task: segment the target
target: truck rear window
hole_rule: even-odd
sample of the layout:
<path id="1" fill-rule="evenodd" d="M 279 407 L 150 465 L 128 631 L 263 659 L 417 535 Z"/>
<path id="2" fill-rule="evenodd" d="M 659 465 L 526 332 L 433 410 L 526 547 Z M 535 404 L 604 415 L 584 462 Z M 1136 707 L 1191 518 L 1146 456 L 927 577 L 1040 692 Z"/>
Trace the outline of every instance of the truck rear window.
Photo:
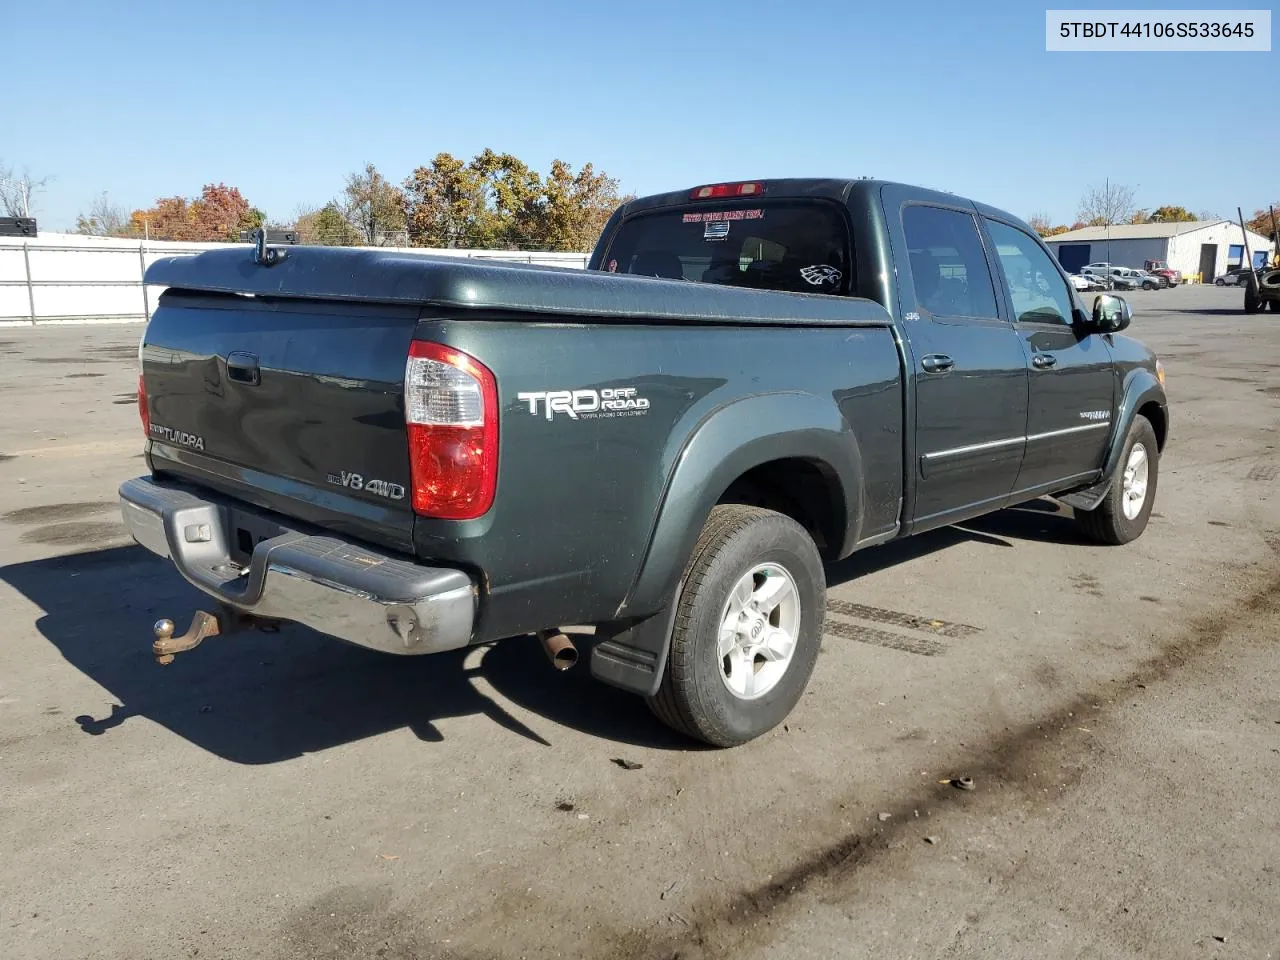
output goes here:
<path id="1" fill-rule="evenodd" d="M 601 262 L 602 269 L 619 273 L 759 289 L 841 295 L 853 288 L 848 233 L 838 207 L 832 203 L 808 200 L 761 201 L 757 200 L 705 203 L 639 214 L 623 221 Z"/>

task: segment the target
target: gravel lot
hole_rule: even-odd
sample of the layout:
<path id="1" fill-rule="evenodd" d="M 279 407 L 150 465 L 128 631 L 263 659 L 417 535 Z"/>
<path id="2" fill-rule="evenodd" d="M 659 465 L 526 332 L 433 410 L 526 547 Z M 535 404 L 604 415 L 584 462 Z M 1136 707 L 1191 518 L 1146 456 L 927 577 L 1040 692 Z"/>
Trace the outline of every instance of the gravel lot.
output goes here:
<path id="1" fill-rule="evenodd" d="M 1127 295 L 1137 312 L 1132 330 L 1165 358 L 1173 424 L 1152 522 L 1144 538 L 1124 549 L 1087 546 L 1049 500 L 864 553 L 833 570 L 828 632 L 810 691 L 785 728 L 732 752 L 703 751 L 666 733 L 636 699 L 592 682 L 586 667 L 558 675 L 531 639 L 410 661 L 383 657 L 299 630 L 216 639 L 162 669 L 149 656 L 150 624 L 161 615 L 186 623 L 201 597 L 124 536 L 114 498 L 119 482 L 144 470 L 133 389 L 138 326 L 0 330 L 0 742 L 0 958 L 317 958 L 720 957 L 1280 957 L 1280 507 L 1276 426 L 1280 421 L 1280 316 L 1244 316 L 1239 289 L 1185 288 Z M 966 792 L 938 781 L 965 775 L 977 788 Z"/>

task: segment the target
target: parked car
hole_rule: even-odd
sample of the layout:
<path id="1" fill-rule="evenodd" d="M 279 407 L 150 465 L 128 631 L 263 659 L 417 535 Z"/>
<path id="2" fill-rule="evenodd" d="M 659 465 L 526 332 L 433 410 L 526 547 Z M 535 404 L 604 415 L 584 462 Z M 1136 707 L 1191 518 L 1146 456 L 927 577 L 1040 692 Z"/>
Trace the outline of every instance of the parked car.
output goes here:
<path id="1" fill-rule="evenodd" d="M 1145 270 L 1140 270 L 1135 268 L 1133 271 L 1141 281 L 1141 287 L 1146 290 L 1161 289 L 1169 287 L 1170 283 L 1169 279 L 1165 276 L 1151 273 Z"/>
<path id="2" fill-rule="evenodd" d="M 1131 290 L 1139 288 L 1142 283 L 1141 278 L 1129 268 L 1121 267 L 1111 267 L 1107 274 L 1113 289 L 1122 290 Z"/>
<path id="3" fill-rule="evenodd" d="M 1164 277 L 1168 282 L 1168 286 L 1175 287 L 1182 283 L 1182 276 L 1181 271 L 1172 269 L 1166 261 L 1161 259 L 1144 260 L 1144 270 L 1156 275 Z"/>
<path id="4" fill-rule="evenodd" d="M 1106 290 L 1111 287 L 1104 278 L 1090 274 L 1071 274 L 1067 276 L 1074 289 L 1081 292 L 1089 292 Z"/>
<path id="5" fill-rule="evenodd" d="M 1036 232 L 1011 214 L 949 194 L 881 181 L 789 179 L 707 186 L 629 201 L 611 215 L 584 271 L 328 246 L 233 247 L 155 261 L 144 279 L 163 289 L 140 341 L 139 403 L 148 473 L 121 484 L 122 515 L 133 536 L 214 602 L 180 637 L 170 619 L 156 624 L 152 652 L 160 663 L 230 630 L 292 622 L 389 654 L 428 654 L 533 634 L 557 666 L 572 665 L 577 649 L 561 625 L 594 626 L 591 671 L 598 680 L 640 695 L 671 728 L 720 747 L 746 742 L 782 722 L 804 692 L 824 637 L 825 562 L 1048 494 L 1073 508 L 1084 535 L 1116 545 L 1140 537 L 1152 512 L 1169 419 L 1162 366 L 1149 349 L 1125 334 L 1132 312 L 1123 298 L 1100 294 L 1088 310 Z M 1058 590 L 1057 575 L 1040 564 L 1027 574 Z"/>
<path id="6" fill-rule="evenodd" d="M 1224 274 L 1220 275 L 1214 279 L 1214 284 L 1218 286 L 1233 285 L 1243 285 L 1247 283 L 1251 272 L 1249 268 L 1244 266 L 1236 266 L 1228 269 Z"/>

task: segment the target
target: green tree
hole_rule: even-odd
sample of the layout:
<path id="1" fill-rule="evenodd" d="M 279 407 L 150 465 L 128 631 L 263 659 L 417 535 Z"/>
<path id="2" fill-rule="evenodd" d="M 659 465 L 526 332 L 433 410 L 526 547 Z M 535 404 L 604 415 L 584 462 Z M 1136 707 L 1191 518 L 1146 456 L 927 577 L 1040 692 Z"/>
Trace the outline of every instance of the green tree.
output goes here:
<path id="1" fill-rule="evenodd" d="M 373 164 L 367 162 L 363 170 L 348 175 L 346 179 L 344 217 L 357 230 L 365 244 L 376 246 L 396 245 L 400 242 L 406 227 L 404 194 L 397 186 L 386 180 Z"/>
<path id="2" fill-rule="evenodd" d="M 362 238 L 357 230 L 351 225 L 336 202 L 331 201 L 317 210 L 300 212 L 295 222 L 300 242 L 305 244 L 339 246 L 351 246 L 359 244 Z"/>
<path id="3" fill-rule="evenodd" d="M 539 237 L 541 244 L 553 250 L 586 252 L 592 248 L 610 215 L 626 199 L 618 195 L 618 181 L 603 173 L 597 173 L 589 162 L 575 174 L 570 166 L 562 161 L 554 160 L 544 186 L 544 199 L 541 211 Z"/>
<path id="4" fill-rule="evenodd" d="M 502 238 L 503 224 L 490 202 L 488 176 L 476 162 L 464 163 L 446 151 L 436 155 L 429 165 L 417 167 L 403 183 L 409 240 L 415 246 L 448 248 L 461 247 L 489 247 Z"/>
<path id="5" fill-rule="evenodd" d="M 1155 209 L 1150 216 L 1151 222 L 1188 222 L 1197 221 L 1199 218 L 1182 206 L 1162 206 Z"/>

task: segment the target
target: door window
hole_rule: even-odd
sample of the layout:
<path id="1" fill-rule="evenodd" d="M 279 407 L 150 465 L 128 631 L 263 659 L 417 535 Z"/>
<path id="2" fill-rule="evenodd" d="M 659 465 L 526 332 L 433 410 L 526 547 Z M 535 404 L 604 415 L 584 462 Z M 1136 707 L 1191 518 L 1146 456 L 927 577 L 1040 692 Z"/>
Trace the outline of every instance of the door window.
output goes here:
<path id="1" fill-rule="evenodd" d="M 985 224 L 1001 262 L 1006 288 L 1012 304 L 1015 321 L 1025 323 L 1048 323 L 1070 325 L 1073 311 L 1073 300 L 1064 281 L 1049 256 L 1031 237 L 1020 230 L 994 220 L 986 220 Z"/>
<path id="2" fill-rule="evenodd" d="M 936 316 L 998 319 L 994 288 L 976 223 L 970 214 L 950 209 L 912 204 L 906 207 L 902 215 L 916 300 L 920 309 Z"/>

